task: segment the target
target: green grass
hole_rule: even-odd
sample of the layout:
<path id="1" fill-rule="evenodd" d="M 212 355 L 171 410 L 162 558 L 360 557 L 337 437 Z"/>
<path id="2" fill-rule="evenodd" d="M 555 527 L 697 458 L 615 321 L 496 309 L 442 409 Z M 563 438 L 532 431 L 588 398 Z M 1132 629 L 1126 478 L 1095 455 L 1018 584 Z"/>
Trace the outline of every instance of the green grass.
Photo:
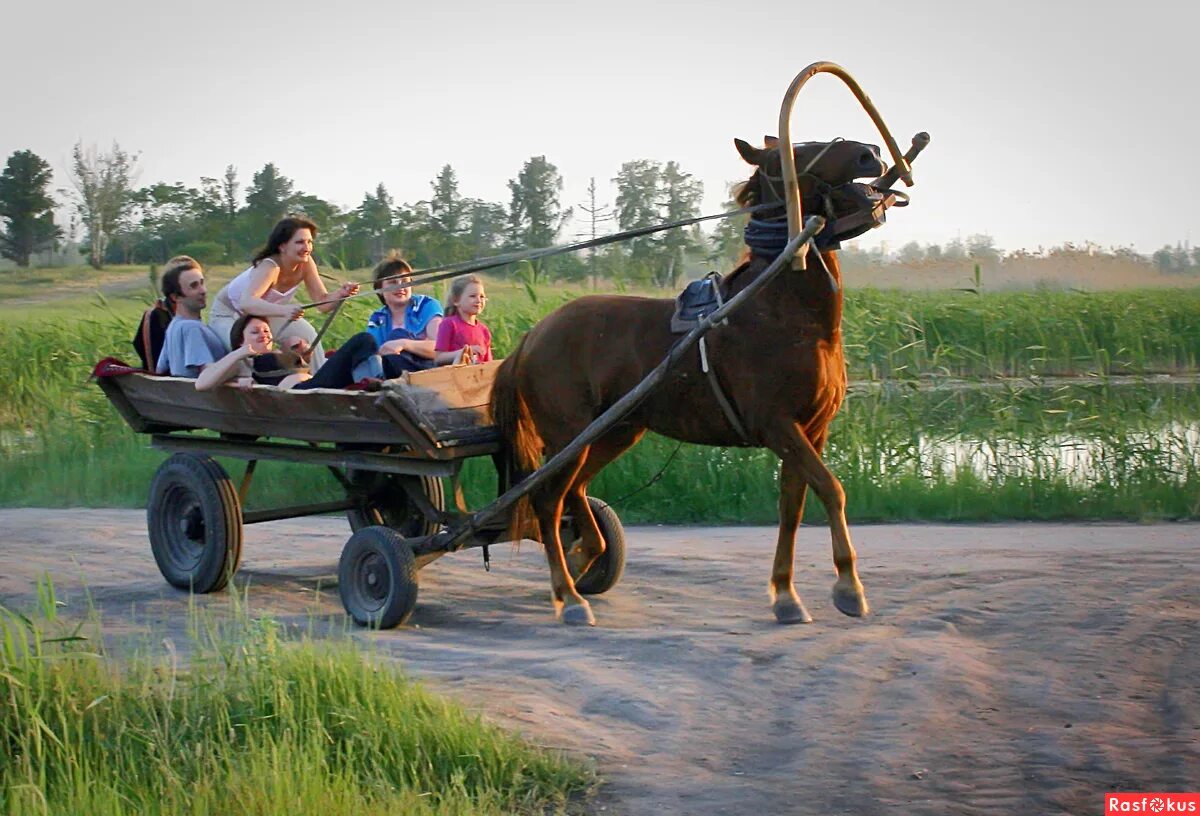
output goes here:
<path id="1" fill-rule="evenodd" d="M 238 614 L 229 622 L 195 619 L 195 641 L 116 661 L 105 654 L 93 626 L 69 626 L 56 616 L 53 589 L 48 581 L 40 586 L 45 616 L 36 621 L 0 607 L 0 814 L 279 814 L 496 814 L 561 812 L 577 806 L 596 780 L 589 769 L 510 735 L 428 692 L 381 659 L 365 658 L 348 642 L 288 641 L 273 620 Z"/>
<path id="2" fill-rule="evenodd" d="M 1200 289 L 1086 294 L 1074 292 L 925 293 L 861 290 L 846 294 L 845 337 L 852 380 L 889 382 L 894 387 L 852 394 L 833 426 L 828 461 L 847 487 L 852 519 L 931 518 L 1196 518 L 1195 436 L 1171 429 L 1193 427 L 1200 418 L 1196 385 L 1161 390 L 1115 387 L 1109 375 L 1159 371 L 1194 372 L 1200 348 Z M 0 383 L 0 505 L 143 505 L 150 477 L 163 457 L 126 428 L 86 373 L 101 356 L 133 357 L 129 341 L 145 296 L 134 294 L 86 303 L 63 300 L 21 307 L 0 305 Z M 768 452 L 683 447 L 657 483 L 622 502 L 618 509 L 627 522 L 770 522 L 775 518 L 777 463 Z M 488 314 L 498 353 L 504 355 L 540 316 L 584 290 L 570 287 L 542 287 L 530 295 L 519 282 L 494 282 Z M 263 463 L 248 501 L 251 507 L 291 503 L 296 495 L 333 499 L 337 486 L 323 469 Z M 676 447 L 669 441 L 651 438 L 600 475 L 593 492 L 609 500 L 625 497 L 656 475 Z M 466 466 L 467 494 L 475 507 L 495 496 L 490 463 L 480 459 Z M 1017 383 L 968 391 L 913 390 L 954 376 L 987 380 L 999 375 L 1018 375 Z M 377 303 L 366 297 L 350 304 L 331 330 L 334 345 L 358 329 Z M 1062 372 L 1092 375 L 1096 387 L 1066 391 L 1034 387 L 1038 376 Z M 1059 449 L 1065 442 L 1090 447 L 1089 460 L 1100 464 L 1083 475 Z M 974 456 L 975 465 L 929 459 L 948 447 Z M 809 520 L 821 518 L 819 503 L 809 499 Z M 1002 460 L 982 471 L 977 463 L 990 456 Z M 236 480 L 242 464 L 229 461 L 227 468 Z"/>

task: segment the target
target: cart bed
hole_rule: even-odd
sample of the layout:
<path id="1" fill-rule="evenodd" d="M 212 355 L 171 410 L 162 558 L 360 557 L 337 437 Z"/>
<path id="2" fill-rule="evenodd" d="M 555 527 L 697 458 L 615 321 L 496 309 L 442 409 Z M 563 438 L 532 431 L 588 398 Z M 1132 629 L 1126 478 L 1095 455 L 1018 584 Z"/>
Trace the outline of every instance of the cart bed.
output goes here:
<path id="1" fill-rule="evenodd" d="M 135 372 L 97 378 L 102 390 L 133 430 L 140 433 L 160 434 L 196 430 L 216 431 L 227 437 L 278 438 L 308 442 L 391 447 L 440 459 L 455 458 L 455 448 L 470 456 L 499 450 L 499 436 L 491 421 L 489 406 L 492 385 L 500 360 L 480 365 L 441 367 L 386 381 L 379 392 L 332 389 L 289 390 L 257 385 L 247 390 L 229 387 L 197 392 L 193 380 Z"/>

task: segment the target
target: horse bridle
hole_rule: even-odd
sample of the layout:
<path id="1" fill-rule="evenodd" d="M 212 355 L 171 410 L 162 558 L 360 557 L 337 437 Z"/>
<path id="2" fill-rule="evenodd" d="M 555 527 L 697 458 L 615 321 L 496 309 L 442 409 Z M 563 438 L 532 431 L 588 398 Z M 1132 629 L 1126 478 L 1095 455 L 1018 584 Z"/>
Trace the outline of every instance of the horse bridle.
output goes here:
<path id="1" fill-rule="evenodd" d="M 875 186 L 881 181 L 889 178 L 888 173 L 871 183 L 848 182 L 835 186 L 811 172 L 816 163 L 838 142 L 845 140 L 841 137 L 835 137 L 797 173 L 797 177 L 811 181 L 811 191 L 803 198 L 819 197 L 827 225 L 824 231 L 829 234 L 831 243 L 855 237 L 883 223 L 886 210 L 892 206 L 907 206 L 909 198 L 904 192 Z M 774 201 L 765 203 L 784 205 L 783 175 L 771 175 L 760 165 L 755 171 L 761 180 L 758 187 L 761 199 L 765 190 L 773 196 Z M 853 199 L 859 205 L 854 211 L 839 215 L 834 204 L 834 193 L 839 190 L 845 191 L 843 198 Z M 761 219 L 764 221 L 781 221 L 786 215 Z"/>

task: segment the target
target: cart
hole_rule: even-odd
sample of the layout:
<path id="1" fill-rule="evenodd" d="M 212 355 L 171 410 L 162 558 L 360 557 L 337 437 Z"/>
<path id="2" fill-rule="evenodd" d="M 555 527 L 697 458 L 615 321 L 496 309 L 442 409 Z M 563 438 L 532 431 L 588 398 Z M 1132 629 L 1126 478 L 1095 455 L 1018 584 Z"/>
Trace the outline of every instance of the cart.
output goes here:
<path id="1" fill-rule="evenodd" d="M 405 622 L 416 606 L 419 569 L 445 553 L 471 545 L 486 548 L 506 532 L 506 518 L 474 529 L 469 541 L 430 545 L 436 535 L 470 520 L 458 477 L 468 457 L 489 456 L 497 462 L 500 494 L 508 489 L 499 436 L 489 414 L 491 387 L 500 362 L 414 372 L 385 383 L 377 392 L 327 389 L 292 391 L 265 386 L 197 391 L 191 379 L 150 375 L 107 360 L 96 368 L 97 382 L 133 431 L 150 435 L 150 446 L 170 453 L 151 481 L 147 505 L 147 524 L 152 553 L 165 580 L 178 588 L 205 594 L 223 589 L 239 568 L 244 525 L 344 511 L 353 533 L 343 549 L 338 571 L 339 591 L 348 614 L 359 624 L 387 629 Z M 243 507 L 259 460 L 317 465 L 329 469 L 345 493 L 342 499 L 247 511 Z M 614 587 L 624 570 L 624 530 L 613 508 L 596 499 L 588 499 L 608 546 L 603 557 L 577 580 L 581 593 L 596 594 Z M 245 469 L 237 485 L 214 456 L 245 460 Z M 568 541 L 578 537 L 568 516 L 563 522 Z"/>

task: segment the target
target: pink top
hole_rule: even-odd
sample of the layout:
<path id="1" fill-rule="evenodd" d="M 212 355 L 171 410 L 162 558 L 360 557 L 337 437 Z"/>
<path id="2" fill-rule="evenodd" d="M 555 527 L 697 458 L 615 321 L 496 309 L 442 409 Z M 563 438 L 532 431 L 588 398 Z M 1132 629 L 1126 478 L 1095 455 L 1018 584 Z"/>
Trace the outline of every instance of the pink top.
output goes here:
<path id="1" fill-rule="evenodd" d="M 488 362 L 492 360 L 491 333 L 487 326 L 481 321 L 471 324 L 462 319 L 458 314 L 445 317 L 439 327 L 435 345 L 435 351 L 456 351 L 468 345 L 481 347 L 484 351 L 479 356 L 477 362 Z"/>

